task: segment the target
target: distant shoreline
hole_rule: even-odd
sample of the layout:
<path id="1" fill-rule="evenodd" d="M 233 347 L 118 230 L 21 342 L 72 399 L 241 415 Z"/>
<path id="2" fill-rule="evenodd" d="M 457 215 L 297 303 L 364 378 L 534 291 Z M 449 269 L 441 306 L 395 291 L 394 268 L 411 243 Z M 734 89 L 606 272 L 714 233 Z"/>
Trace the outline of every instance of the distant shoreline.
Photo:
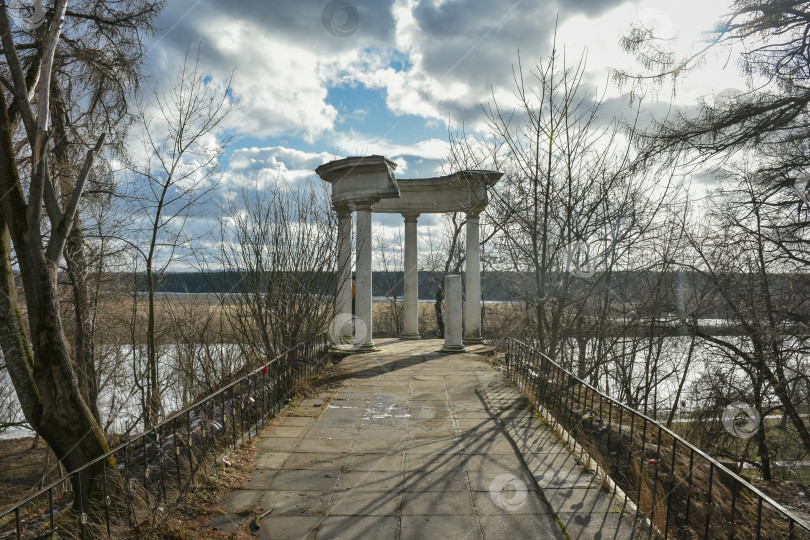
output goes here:
<path id="1" fill-rule="evenodd" d="M 202 298 L 207 298 L 223 296 L 236 296 L 242 294 L 250 294 L 248 293 L 225 293 L 203 292 L 155 292 L 155 297 L 158 298 L 184 297 L 193 298 L 197 297 Z M 489 304 L 517 304 L 521 302 L 512 300 L 488 300 L 484 299 L 482 303 Z M 372 296 L 373 302 L 383 302 L 390 301 L 391 297 L 379 296 Z M 435 298 L 419 298 L 419 303 L 435 303 Z M 137 292 L 138 296 L 144 297 L 147 296 L 147 292 Z M 403 297 L 400 296 L 396 298 L 397 302 L 405 301 Z"/>

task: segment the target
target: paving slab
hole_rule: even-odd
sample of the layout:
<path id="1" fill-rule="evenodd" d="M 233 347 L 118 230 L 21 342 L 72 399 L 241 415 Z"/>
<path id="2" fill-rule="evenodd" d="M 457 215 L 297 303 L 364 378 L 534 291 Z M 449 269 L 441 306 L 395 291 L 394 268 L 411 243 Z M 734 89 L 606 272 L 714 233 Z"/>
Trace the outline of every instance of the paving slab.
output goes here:
<path id="1" fill-rule="evenodd" d="M 256 445 L 257 448 L 260 453 L 265 452 L 290 452 L 295 448 L 299 441 L 299 439 L 291 438 L 272 438 L 264 436 L 257 440 Z"/>
<path id="2" fill-rule="evenodd" d="M 465 471 L 461 470 L 452 470 L 438 474 L 429 470 L 416 470 L 408 473 L 405 478 L 404 485 L 405 490 L 411 492 L 464 492 L 469 494 L 470 490 L 470 485 Z"/>
<path id="3" fill-rule="evenodd" d="M 496 467 L 486 470 L 472 470 L 467 472 L 472 491 L 497 492 L 508 486 L 512 486 L 515 489 L 527 490 L 534 485 L 532 481 L 531 476 L 525 469 L 509 467 Z"/>
<path id="4" fill-rule="evenodd" d="M 294 490 L 327 492 L 333 490 L 338 480 L 339 472 L 288 470 L 281 470 L 271 484 L 270 489 L 274 490 Z"/>
<path id="5" fill-rule="evenodd" d="M 299 406 L 291 410 L 289 414 L 292 416 L 305 417 L 315 417 L 319 415 L 322 411 L 322 407 L 304 406 Z"/>
<path id="6" fill-rule="evenodd" d="M 471 495 L 468 490 L 454 492 L 450 491 L 446 492 L 437 491 L 417 492 L 407 492 L 403 494 L 402 515 L 420 515 L 424 516 L 453 515 L 475 515 L 475 509 L 473 505 Z"/>
<path id="7" fill-rule="evenodd" d="M 344 465 L 343 470 L 347 472 L 352 471 L 389 471 L 398 472 L 402 471 L 404 453 L 379 454 L 352 453 L 348 457 Z"/>
<path id="8" fill-rule="evenodd" d="M 321 426 L 320 427 L 311 429 L 307 434 L 307 439 L 315 439 L 319 438 L 328 439 L 335 439 L 354 440 L 357 436 L 358 431 L 351 426 L 347 427 Z"/>
<path id="9" fill-rule="evenodd" d="M 336 489 L 340 491 L 348 490 L 365 491 L 378 491 L 389 492 L 400 491 L 402 484 L 402 473 L 399 471 L 349 471 L 347 472 L 342 472 L 337 483 Z"/>
<path id="10" fill-rule="evenodd" d="M 478 517 L 474 515 L 460 516 L 450 516 L 446 515 L 434 516 L 414 516 L 402 515 L 401 520 L 401 539 L 406 540 L 444 540 L 453 539 L 476 540 L 482 538 L 481 528 Z"/>
<path id="11" fill-rule="evenodd" d="M 499 515 L 486 515 L 480 517 L 483 533 L 483 539 L 488 540 L 502 540 L 508 538 L 541 538 L 545 540 L 565 540 L 566 538 L 559 524 L 553 515 L 549 514 L 501 514 Z M 568 533 L 571 539 L 607 539 L 607 536 L 592 535 L 588 536 Z"/>
<path id="12" fill-rule="evenodd" d="M 251 474 L 244 487 L 245 489 L 266 490 L 269 486 L 273 479 L 279 471 L 276 469 L 255 469 Z"/>
<path id="13" fill-rule="evenodd" d="M 309 540 L 315 538 L 316 531 L 323 521 L 323 517 L 301 516 L 277 516 L 269 515 L 261 519 L 259 526 L 259 538 L 262 540 L 283 540 L 296 539 Z"/>
<path id="14" fill-rule="evenodd" d="M 530 456 L 527 460 L 527 465 L 540 488 L 587 488 L 595 484 L 595 477 L 580 466 L 575 457 L 564 448 L 556 453 L 547 453 Z"/>
<path id="15" fill-rule="evenodd" d="M 524 467 L 522 458 L 513 451 L 511 454 L 477 454 L 465 456 L 464 461 L 465 468 L 470 472 L 475 472 L 479 473 L 488 472 L 517 471 L 522 471 Z"/>
<path id="16" fill-rule="evenodd" d="M 460 454 L 462 450 L 457 439 L 454 437 L 446 437 L 410 438 L 407 442 L 407 452 L 411 454 L 435 455 L 438 454 Z"/>
<path id="17" fill-rule="evenodd" d="M 262 496 L 262 492 L 257 490 L 235 490 L 224 495 L 222 502 L 227 512 L 235 514 L 242 514 L 247 512 L 253 508 L 258 503 Z"/>
<path id="18" fill-rule="evenodd" d="M 351 439 L 337 439 L 315 438 L 304 438 L 296 448 L 296 452 L 325 453 L 348 453 L 354 441 Z"/>
<path id="19" fill-rule="evenodd" d="M 510 441 L 499 441 L 492 443 L 477 443 L 471 444 L 462 442 L 465 452 L 472 455 L 514 455 L 516 451 L 514 443 Z"/>
<path id="20" fill-rule="evenodd" d="M 621 505 L 608 494 L 600 487 L 585 488 L 546 489 L 542 491 L 554 512 L 572 514 L 585 512 L 590 513 L 615 513 L 621 511 Z"/>
<path id="21" fill-rule="evenodd" d="M 257 454 L 254 459 L 254 464 L 257 469 L 279 469 L 289 457 L 291 453 L 287 452 L 265 451 Z"/>
<path id="22" fill-rule="evenodd" d="M 462 470 L 468 456 L 460 454 L 428 454 L 406 453 L 405 458 L 405 467 L 406 475 L 417 471 L 437 475 L 442 475 L 455 470 Z"/>
<path id="23" fill-rule="evenodd" d="M 401 441 L 404 437 L 406 432 L 404 428 L 395 429 L 391 428 L 377 428 L 370 426 L 363 427 L 357 431 L 356 437 L 357 443 L 368 444 L 364 441 Z M 385 452 L 396 450 L 398 445 L 393 442 L 391 442 Z M 362 452 L 362 447 L 356 444 L 351 451 Z"/>
<path id="24" fill-rule="evenodd" d="M 356 516 L 373 515 L 386 515 L 396 517 L 399 513 L 401 505 L 401 492 L 395 491 L 382 493 L 370 491 L 347 490 L 343 492 L 337 492 L 333 495 L 331 504 L 328 510 L 329 516 L 337 516 L 352 515 Z"/>
<path id="25" fill-rule="evenodd" d="M 403 433 L 400 433 L 393 438 L 385 439 L 373 438 L 375 439 L 357 439 L 351 449 L 351 453 L 369 453 L 386 454 L 404 451 L 406 446 L 406 440 Z"/>
<path id="26" fill-rule="evenodd" d="M 359 538 L 381 539 L 398 538 L 400 522 L 396 516 L 331 516 L 326 518 L 317 536 L 320 538 L 353 540 Z"/>
<path id="27" fill-rule="evenodd" d="M 442 427 L 438 427 L 427 425 L 410 426 L 406 431 L 408 439 L 441 439 L 457 441 L 456 433 L 451 424 Z"/>
<path id="28" fill-rule="evenodd" d="M 287 416 L 279 420 L 277 426 L 286 427 L 301 427 L 299 426 L 307 427 L 311 426 L 315 420 L 315 417 L 293 416 Z"/>
<path id="29" fill-rule="evenodd" d="M 307 453 L 303 452 L 290 454 L 284 465 L 284 469 L 297 469 L 315 471 L 340 471 L 346 459 L 347 454 L 343 453 Z"/>
<path id="30" fill-rule="evenodd" d="M 259 538 L 389 538 L 396 539 L 567 538 L 640 538 L 633 521 L 568 450 L 502 374 L 483 357 L 468 353 L 445 355 L 437 353 L 444 343 L 439 340 L 406 341 L 378 340 L 379 352 L 344 357 L 341 368 L 355 375 L 345 378 L 341 387 L 301 401 L 256 441 L 256 467 L 245 487 L 226 496 L 230 516 L 258 507 L 267 514 L 259 522 Z M 220 517 L 216 524 L 227 527 L 246 527 L 244 519 Z"/>
<path id="31" fill-rule="evenodd" d="M 538 491 L 526 489 L 525 491 L 509 493 L 495 493 L 488 491 L 479 491 L 472 494 L 477 514 L 481 516 L 490 515 L 513 514 L 553 514 L 552 510 L 544 499 L 542 494 Z"/>
<path id="32" fill-rule="evenodd" d="M 284 425 L 273 427 L 273 429 L 266 435 L 271 438 L 282 437 L 286 438 L 289 437 L 299 438 L 305 434 L 309 428 L 306 426 L 292 426 L 288 427 Z"/>
<path id="33" fill-rule="evenodd" d="M 271 490 L 266 492 L 261 500 L 262 512 L 271 512 L 272 516 L 283 515 L 309 515 L 314 516 L 323 515 L 330 501 L 331 494 L 326 494 L 310 491 L 297 491 Z"/>
<path id="34" fill-rule="evenodd" d="M 562 513 L 557 515 L 559 520 L 571 538 L 598 538 L 606 540 L 637 540 L 650 538 L 648 529 L 640 527 L 629 515 L 616 513 L 597 513 L 577 512 L 575 513 Z"/>
<path id="35" fill-rule="evenodd" d="M 324 404 L 324 399 L 317 397 L 313 398 L 308 398 L 301 401 L 298 406 L 301 407 L 322 407 Z"/>

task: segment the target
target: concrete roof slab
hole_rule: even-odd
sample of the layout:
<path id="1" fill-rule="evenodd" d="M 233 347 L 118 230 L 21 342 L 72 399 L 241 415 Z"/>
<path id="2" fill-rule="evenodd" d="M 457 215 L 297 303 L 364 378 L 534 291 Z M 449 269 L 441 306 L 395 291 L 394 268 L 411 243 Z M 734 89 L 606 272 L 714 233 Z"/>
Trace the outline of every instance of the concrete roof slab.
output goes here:
<path id="1" fill-rule="evenodd" d="M 315 172 L 324 180 L 332 184 L 332 202 L 334 206 L 344 206 L 350 203 L 371 200 L 399 197 L 400 191 L 393 172 L 396 167 L 395 163 L 382 156 L 374 156 L 351 157 L 326 163 L 316 168 Z"/>
<path id="2" fill-rule="evenodd" d="M 396 164 L 382 156 L 351 157 L 330 162 L 318 167 L 315 172 L 324 180 L 332 184 L 332 202 L 335 207 L 344 207 L 356 203 L 373 203 L 373 211 L 377 213 L 395 213 L 408 214 L 462 212 L 481 212 L 488 202 L 487 192 L 502 176 L 501 172 L 484 170 L 466 170 L 439 177 L 411 179 L 396 179 L 394 175 Z"/>
<path id="3" fill-rule="evenodd" d="M 482 211 L 488 201 L 487 190 L 499 180 L 503 173 L 493 171 L 460 171 L 446 176 L 420 179 L 397 179 L 401 197 L 383 200 L 373 205 L 373 211 L 377 213 L 436 213 Z"/>

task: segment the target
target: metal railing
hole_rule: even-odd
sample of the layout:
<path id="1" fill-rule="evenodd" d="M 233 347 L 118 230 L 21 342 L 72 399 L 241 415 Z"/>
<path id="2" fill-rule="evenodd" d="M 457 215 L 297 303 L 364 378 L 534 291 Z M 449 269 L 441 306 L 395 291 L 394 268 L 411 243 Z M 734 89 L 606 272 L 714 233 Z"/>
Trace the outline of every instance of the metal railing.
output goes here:
<path id="1" fill-rule="evenodd" d="M 328 339 L 325 333 L 302 343 L 168 418 L 158 425 L 63 477 L 0 514 L 0 538 L 124 538 L 158 534 L 166 528 L 171 513 L 201 471 L 216 471 L 221 453 L 253 438 L 294 396 L 301 386 L 319 374 L 328 361 Z"/>
<path id="2" fill-rule="evenodd" d="M 511 338 L 506 341 L 506 374 L 538 408 L 543 408 L 589 457 L 590 461 L 610 479 L 614 493 L 620 490 L 629 499 L 637 517 L 650 525 L 650 534 L 665 538 L 751 538 L 798 539 L 810 538 L 810 526 L 738 475 L 654 420 L 614 400 L 572 374 L 532 347 Z"/>

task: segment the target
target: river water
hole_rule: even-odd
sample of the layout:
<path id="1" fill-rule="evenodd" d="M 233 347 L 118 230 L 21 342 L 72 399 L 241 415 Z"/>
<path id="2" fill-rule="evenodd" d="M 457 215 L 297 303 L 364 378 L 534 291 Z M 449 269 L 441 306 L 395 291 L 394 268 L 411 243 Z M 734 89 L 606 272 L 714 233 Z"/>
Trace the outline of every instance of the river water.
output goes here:
<path id="1" fill-rule="evenodd" d="M 647 413 L 652 416 L 655 410 L 659 418 L 665 418 L 674 401 L 681 378 L 686 379 L 680 399 L 679 414 L 705 408 L 718 398 L 717 389 L 727 401 L 746 401 L 751 383 L 743 368 L 733 365 L 723 351 L 700 340 L 696 340 L 691 362 L 686 370 L 690 344 L 690 337 L 674 336 L 655 338 L 614 338 L 607 352 L 601 351 L 605 364 L 596 371 L 596 379 L 587 381 L 613 397 L 628 403 L 627 392 L 631 392 L 640 410 L 646 393 Z M 180 409 L 194 398 L 219 387 L 223 378 L 241 368 L 243 360 L 238 346 L 234 344 L 184 346 L 176 345 L 162 345 L 159 349 L 159 366 L 161 395 L 165 415 Z M 99 347 L 100 396 L 99 403 L 105 429 L 110 432 L 125 432 L 138 422 L 142 394 L 135 383 L 144 369 L 145 346 L 124 345 Z M 12 420 L 19 407 L 7 373 L 0 370 L 0 422 Z M 789 362 L 788 377 L 810 373 L 810 358 L 798 356 Z M 569 367 L 574 366 L 578 354 L 577 345 L 573 344 L 562 352 L 561 361 Z M 34 435 L 29 430 L 13 428 L 0 433 L 0 439 Z M 586 344 L 586 358 L 596 358 L 593 339 Z M 746 347 L 743 337 L 725 337 L 741 347 Z M 710 386 L 716 390 L 710 399 L 704 390 Z M 652 389 L 648 394 L 643 390 L 648 386 Z"/>

